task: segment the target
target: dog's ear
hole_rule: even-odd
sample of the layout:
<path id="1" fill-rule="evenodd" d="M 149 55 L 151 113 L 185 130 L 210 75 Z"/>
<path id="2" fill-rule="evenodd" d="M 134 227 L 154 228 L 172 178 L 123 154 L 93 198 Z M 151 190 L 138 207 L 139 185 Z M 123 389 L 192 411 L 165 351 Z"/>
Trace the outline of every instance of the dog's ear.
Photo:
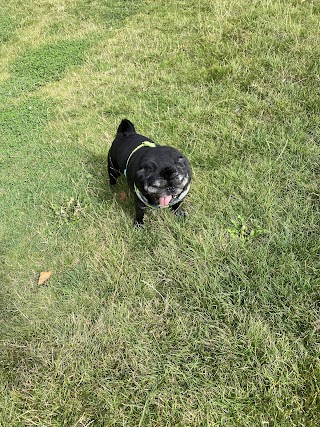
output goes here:
<path id="1" fill-rule="evenodd" d="M 117 130 L 117 136 L 118 134 L 122 134 L 125 136 L 127 136 L 131 134 L 136 133 L 134 126 L 128 119 L 123 119 L 119 126 Z"/>
<path id="2" fill-rule="evenodd" d="M 186 158 L 181 156 L 182 157 L 179 157 L 177 162 L 179 166 L 181 166 L 183 168 L 187 168 L 188 166 L 188 164 Z"/>
<path id="3" fill-rule="evenodd" d="M 157 168 L 158 167 L 156 163 L 152 161 L 145 162 L 142 166 L 136 173 L 137 178 L 141 181 L 144 181 L 152 175 L 152 174 Z"/>

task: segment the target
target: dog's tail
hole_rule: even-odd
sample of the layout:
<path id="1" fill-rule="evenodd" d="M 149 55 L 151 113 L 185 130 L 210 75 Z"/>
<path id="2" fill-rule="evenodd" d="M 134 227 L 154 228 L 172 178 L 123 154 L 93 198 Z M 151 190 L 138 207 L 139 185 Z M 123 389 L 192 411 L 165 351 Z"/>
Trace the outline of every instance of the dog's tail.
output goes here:
<path id="1" fill-rule="evenodd" d="M 123 119 L 119 126 L 117 130 L 117 136 L 118 134 L 122 134 L 125 136 L 135 133 L 136 133 L 134 126 L 128 119 Z"/>

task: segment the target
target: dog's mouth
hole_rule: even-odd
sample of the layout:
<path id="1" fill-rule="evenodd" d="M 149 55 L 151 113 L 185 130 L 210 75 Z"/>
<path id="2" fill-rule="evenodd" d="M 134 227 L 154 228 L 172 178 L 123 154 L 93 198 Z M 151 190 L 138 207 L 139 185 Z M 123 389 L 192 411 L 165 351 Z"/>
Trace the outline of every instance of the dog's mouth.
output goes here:
<path id="1" fill-rule="evenodd" d="M 150 184 L 147 182 L 145 183 L 144 188 L 150 200 L 161 207 L 166 207 L 175 203 L 175 199 L 179 199 L 180 195 L 184 193 L 186 186 L 188 182 L 188 175 L 183 177 L 182 174 L 178 183 L 172 184 L 169 186 L 164 184 L 168 184 L 159 178 Z"/>
<path id="2" fill-rule="evenodd" d="M 165 207 L 163 206 L 168 206 L 170 202 L 175 196 L 169 195 L 167 196 L 161 197 L 159 198 L 159 202 L 160 206 Z"/>
<path id="3" fill-rule="evenodd" d="M 142 195 L 134 183 L 135 194 L 136 193 L 138 197 L 142 202 L 148 206 L 153 207 L 158 207 L 162 208 L 171 206 L 181 201 L 188 193 L 190 188 L 190 183 L 182 192 L 177 189 L 169 189 L 173 191 L 169 195 L 168 192 L 163 192 L 159 194 L 155 194 L 153 191 L 151 194 L 147 192 Z"/>
<path id="4" fill-rule="evenodd" d="M 158 205 L 159 203 L 161 207 L 165 207 L 170 205 L 169 204 L 174 202 L 174 201 L 180 197 L 181 193 L 177 193 L 179 194 L 173 194 L 160 197 L 159 197 L 158 201 Z"/>

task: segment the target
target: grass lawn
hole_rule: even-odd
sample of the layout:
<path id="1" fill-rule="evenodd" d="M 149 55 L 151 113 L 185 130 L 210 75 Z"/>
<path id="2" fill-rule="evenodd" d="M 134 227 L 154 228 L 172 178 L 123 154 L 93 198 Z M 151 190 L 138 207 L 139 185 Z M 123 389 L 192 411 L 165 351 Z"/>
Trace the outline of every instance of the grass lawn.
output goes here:
<path id="1" fill-rule="evenodd" d="M 319 258 L 320 128 L 319 109 L 320 3 L 310 0 L 91 0 L 3 0 L 0 21 L 0 361 L 0 425 L 5 427 L 30 426 L 97 426 L 158 427 L 245 426 L 320 426 L 320 303 Z M 108 188 L 106 156 L 119 122 L 125 117 L 158 143 L 171 145 L 183 151 L 190 160 L 194 176 L 190 194 L 184 204 L 190 215 L 182 221 L 166 210 L 147 212 L 145 230 L 133 229 L 133 205 L 123 178 L 114 192 Z M 36 285 L 40 271 L 52 271 L 52 277 L 42 286 Z"/>

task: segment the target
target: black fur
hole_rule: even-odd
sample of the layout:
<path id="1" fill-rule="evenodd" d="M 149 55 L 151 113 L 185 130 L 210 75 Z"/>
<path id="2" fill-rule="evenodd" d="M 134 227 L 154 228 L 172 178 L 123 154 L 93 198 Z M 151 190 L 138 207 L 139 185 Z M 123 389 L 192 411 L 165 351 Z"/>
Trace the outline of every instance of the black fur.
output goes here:
<path id="1" fill-rule="evenodd" d="M 135 223 L 139 225 L 143 223 L 144 211 L 147 205 L 139 199 L 134 190 L 134 184 L 146 199 L 149 205 L 157 205 L 161 201 L 167 204 L 168 198 L 173 201 L 176 198 L 187 188 L 190 183 L 191 177 L 191 169 L 188 161 L 184 155 L 173 147 L 161 146 L 157 144 L 156 147 L 140 147 L 130 158 L 126 172 L 127 180 L 128 184 L 135 199 L 136 212 Z M 125 119 L 119 125 L 116 136 L 109 151 L 108 158 L 108 169 L 110 185 L 115 185 L 118 177 L 123 173 L 126 168 L 128 158 L 135 148 L 145 141 L 154 142 L 150 139 L 140 134 L 136 133 L 134 126 L 129 120 Z M 186 214 L 179 210 L 180 201 L 170 207 L 176 214 L 183 215 Z"/>

